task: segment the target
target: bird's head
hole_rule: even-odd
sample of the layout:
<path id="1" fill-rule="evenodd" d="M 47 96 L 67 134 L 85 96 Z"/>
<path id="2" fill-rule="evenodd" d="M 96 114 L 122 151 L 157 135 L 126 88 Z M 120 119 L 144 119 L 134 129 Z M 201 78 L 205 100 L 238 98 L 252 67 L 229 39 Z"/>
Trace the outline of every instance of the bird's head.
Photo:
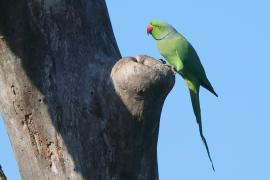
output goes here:
<path id="1" fill-rule="evenodd" d="M 169 34 L 175 31 L 175 29 L 169 24 L 168 23 L 157 20 L 152 20 L 147 27 L 147 33 L 152 35 L 152 37 L 156 40 L 160 40 L 167 37 Z"/>

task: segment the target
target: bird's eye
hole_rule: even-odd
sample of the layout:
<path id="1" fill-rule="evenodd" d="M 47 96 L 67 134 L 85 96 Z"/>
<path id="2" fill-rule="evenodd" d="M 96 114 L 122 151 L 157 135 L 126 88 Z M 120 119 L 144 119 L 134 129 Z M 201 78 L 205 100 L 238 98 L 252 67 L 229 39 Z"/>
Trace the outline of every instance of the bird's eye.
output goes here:
<path id="1" fill-rule="evenodd" d="M 158 25 L 157 28 L 160 29 L 160 25 Z"/>

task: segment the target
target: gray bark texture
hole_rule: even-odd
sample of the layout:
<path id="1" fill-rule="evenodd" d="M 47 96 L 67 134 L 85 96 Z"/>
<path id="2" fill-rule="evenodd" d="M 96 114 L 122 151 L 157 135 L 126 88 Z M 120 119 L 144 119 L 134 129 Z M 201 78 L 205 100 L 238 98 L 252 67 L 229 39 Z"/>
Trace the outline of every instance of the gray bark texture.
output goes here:
<path id="1" fill-rule="evenodd" d="M 157 144 L 160 114 L 166 96 L 174 85 L 174 75 L 169 67 L 147 56 L 121 58 L 112 30 L 105 2 L 104 0 L 43 0 L 0 0 L 0 110 L 3 114 L 5 123 L 16 157 L 22 179 L 29 180 L 81 179 L 98 180 L 158 180 L 157 155 Z"/>

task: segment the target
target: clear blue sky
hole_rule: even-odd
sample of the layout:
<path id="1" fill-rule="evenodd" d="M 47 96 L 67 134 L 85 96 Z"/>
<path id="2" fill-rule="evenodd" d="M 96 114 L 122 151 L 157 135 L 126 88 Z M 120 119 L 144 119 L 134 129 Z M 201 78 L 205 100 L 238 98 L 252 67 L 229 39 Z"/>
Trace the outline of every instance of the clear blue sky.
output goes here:
<path id="1" fill-rule="evenodd" d="M 213 172 L 204 147 L 200 138 L 190 102 L 188 91 L 182 79 L 178 75 L 174 88 L 166 99 L 162 113 L 158 151 L 159 170 L 160 180 L 188 179 L 193 180 L 197 179 L 210 180 L 252 180 L 256 179 L 265 180 L 270 179 L 270 118 L 268 112 L 270 108 L 270 96 L 268 92 L 270 88 L 270 74 L 268 69 L 270 65 L 270 25 L 269 21 L 270 15 L 270 2 L 266 0 L 251 1 L 247 0 L 230 0 L 218 1 L 210 0 L 200 1 L 190 0 L 186 1 L 176 0 L 149 0 L 123 1 L 107 0 L 108 7 L 115 35 L 120 49 L 123 56 L 147 54 L 157 58 L 161 57 L 157 51 L 153 39 L 146 35 L 146 26 L 151 19 L 159 19 L 168 21 L 192 43 L 199 55 L 210 80 L 220 97 L 218 99 L 204 89 L 200 92 L 204 134 L 208 141 L 209 146 L 216 169 L 216 173 Z M 1 153 L 0 161 L 8 177 L 13 180 L 19 179 L 15 163 L 2 121 L 0 119 L 0 149 Z"/>

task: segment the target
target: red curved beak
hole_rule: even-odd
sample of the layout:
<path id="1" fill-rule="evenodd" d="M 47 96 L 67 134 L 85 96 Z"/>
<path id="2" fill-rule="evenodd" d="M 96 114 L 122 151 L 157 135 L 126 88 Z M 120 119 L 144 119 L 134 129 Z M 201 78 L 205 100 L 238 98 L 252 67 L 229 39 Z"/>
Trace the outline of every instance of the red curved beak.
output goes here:
<path id="1" fill-rule="evenodd" d="M 153 27 L 153 26 L 149 24 L 147 27 L 147 33 L 148 35 L 152 33 Z"/>

